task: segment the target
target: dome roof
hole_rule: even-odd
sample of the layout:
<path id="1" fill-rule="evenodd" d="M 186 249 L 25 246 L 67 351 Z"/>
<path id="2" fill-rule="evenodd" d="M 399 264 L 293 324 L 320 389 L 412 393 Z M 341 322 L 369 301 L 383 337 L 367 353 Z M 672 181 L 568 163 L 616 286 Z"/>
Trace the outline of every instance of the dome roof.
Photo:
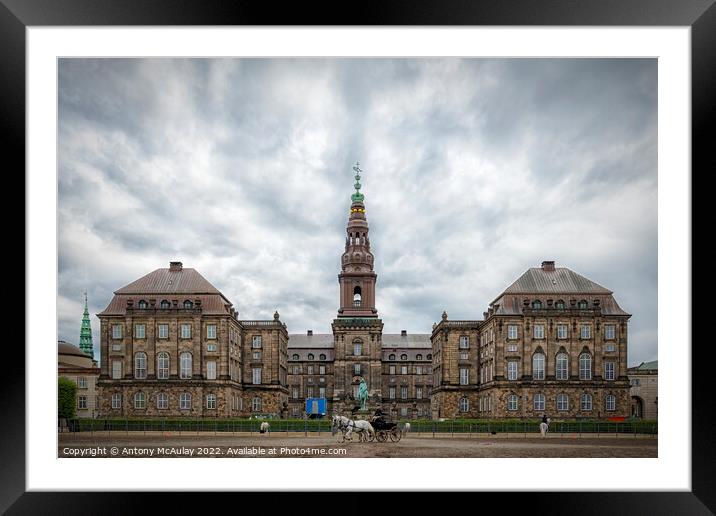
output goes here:
<path id="1" fill-rule="evenodd" d="M 64 341 L 58 341 L 58 355 L 70 355 L 88 358 L 91 358 L 83 352 L 77 347 Z"/>

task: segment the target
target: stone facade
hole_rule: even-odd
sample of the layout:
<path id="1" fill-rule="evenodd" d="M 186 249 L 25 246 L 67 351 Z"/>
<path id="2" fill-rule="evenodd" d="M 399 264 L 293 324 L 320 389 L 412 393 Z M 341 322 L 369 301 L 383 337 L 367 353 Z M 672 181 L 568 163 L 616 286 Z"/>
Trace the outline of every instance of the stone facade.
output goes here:
<path id="1" fill-rule="evenodd" d="M 657 420 L 658 416 L 658 361 L 641 363 L 638 367 L 628 368 L 628 376 L 630 384 L 631 412 L 632 417 Z"/>
<path id="2" fill-rule="evenodd" d="M 98 405 L 99 399 L 97 395 L 96 385 L 100 372 L 97 362 L 89 355 L 78 347 L 63 341 L 58 341 L 58 376 L 66 378 L 76 383 L 77 387 L 76 400 L 76 418 L 93 418 L 99 414 Z"/>

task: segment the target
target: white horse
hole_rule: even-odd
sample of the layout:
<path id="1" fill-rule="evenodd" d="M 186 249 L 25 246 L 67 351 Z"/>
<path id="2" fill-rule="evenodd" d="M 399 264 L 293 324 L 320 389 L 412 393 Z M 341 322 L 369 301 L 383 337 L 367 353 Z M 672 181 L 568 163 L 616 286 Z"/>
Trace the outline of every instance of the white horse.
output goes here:
<path id="1" fill-rule="evenodd" d="M 549 422 L 550 424 L 551 420 L 550 418 L 547 418 L 547 422 L 541 422 L 539 426 L 540 430 L 540 432 L 543 438 L 547 436 L 546 435 L 548 430 Z"/>
<path id="2" fill-rule="evenodd" d="M 260 433 L 269 433 L 269 430 L 270 426 L 268 422 L 265 421 L 260 424 Z"/>
<path id="3" fill-rule="evenodd" d="M 369 440 L 375 436 L 375 431 L 371 424 L 367 421 L 361 420 L 352 420 L 344 416 L 333 415 L 332 420 L 332 428 L 331 426 L 332 435 L 336 435 L 337 431 L 341 431 L 343 435 L 343 441 L 348 440 L 352 440 L 352 432 L 358 433 L 359 441 Z"/>
<path id="4" fill-rule="evenodd" d="M 403 427 L 402 431 L 403 435 L 404 435 L 410 432 L 411 426 L 409 422 L 406 422 Z"/>

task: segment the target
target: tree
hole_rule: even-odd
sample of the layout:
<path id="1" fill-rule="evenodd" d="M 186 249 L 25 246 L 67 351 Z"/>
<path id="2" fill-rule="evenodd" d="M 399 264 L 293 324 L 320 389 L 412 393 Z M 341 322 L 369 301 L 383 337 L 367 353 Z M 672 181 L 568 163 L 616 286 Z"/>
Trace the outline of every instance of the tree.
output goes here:
<path id="1" fill-rule="evenodd" d="M 76 400 L 77 386 L 75 382 L 63 377 L 59 377 L 58 384 L 58 417 L 61 418 L 71 419 L 75 417 L 76 413 Z"/>

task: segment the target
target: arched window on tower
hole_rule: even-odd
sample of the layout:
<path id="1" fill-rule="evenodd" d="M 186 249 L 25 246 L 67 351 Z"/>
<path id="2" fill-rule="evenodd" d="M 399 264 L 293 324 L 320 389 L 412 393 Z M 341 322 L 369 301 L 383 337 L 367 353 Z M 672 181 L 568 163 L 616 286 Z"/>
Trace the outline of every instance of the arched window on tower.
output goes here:
<path id="1" fill-rule="evenodd" d="M 362 302 L 361 290 L 361 286 L 357 286 L 354 288 L 353 303 L 354 307 L 360 307 Z"/>

